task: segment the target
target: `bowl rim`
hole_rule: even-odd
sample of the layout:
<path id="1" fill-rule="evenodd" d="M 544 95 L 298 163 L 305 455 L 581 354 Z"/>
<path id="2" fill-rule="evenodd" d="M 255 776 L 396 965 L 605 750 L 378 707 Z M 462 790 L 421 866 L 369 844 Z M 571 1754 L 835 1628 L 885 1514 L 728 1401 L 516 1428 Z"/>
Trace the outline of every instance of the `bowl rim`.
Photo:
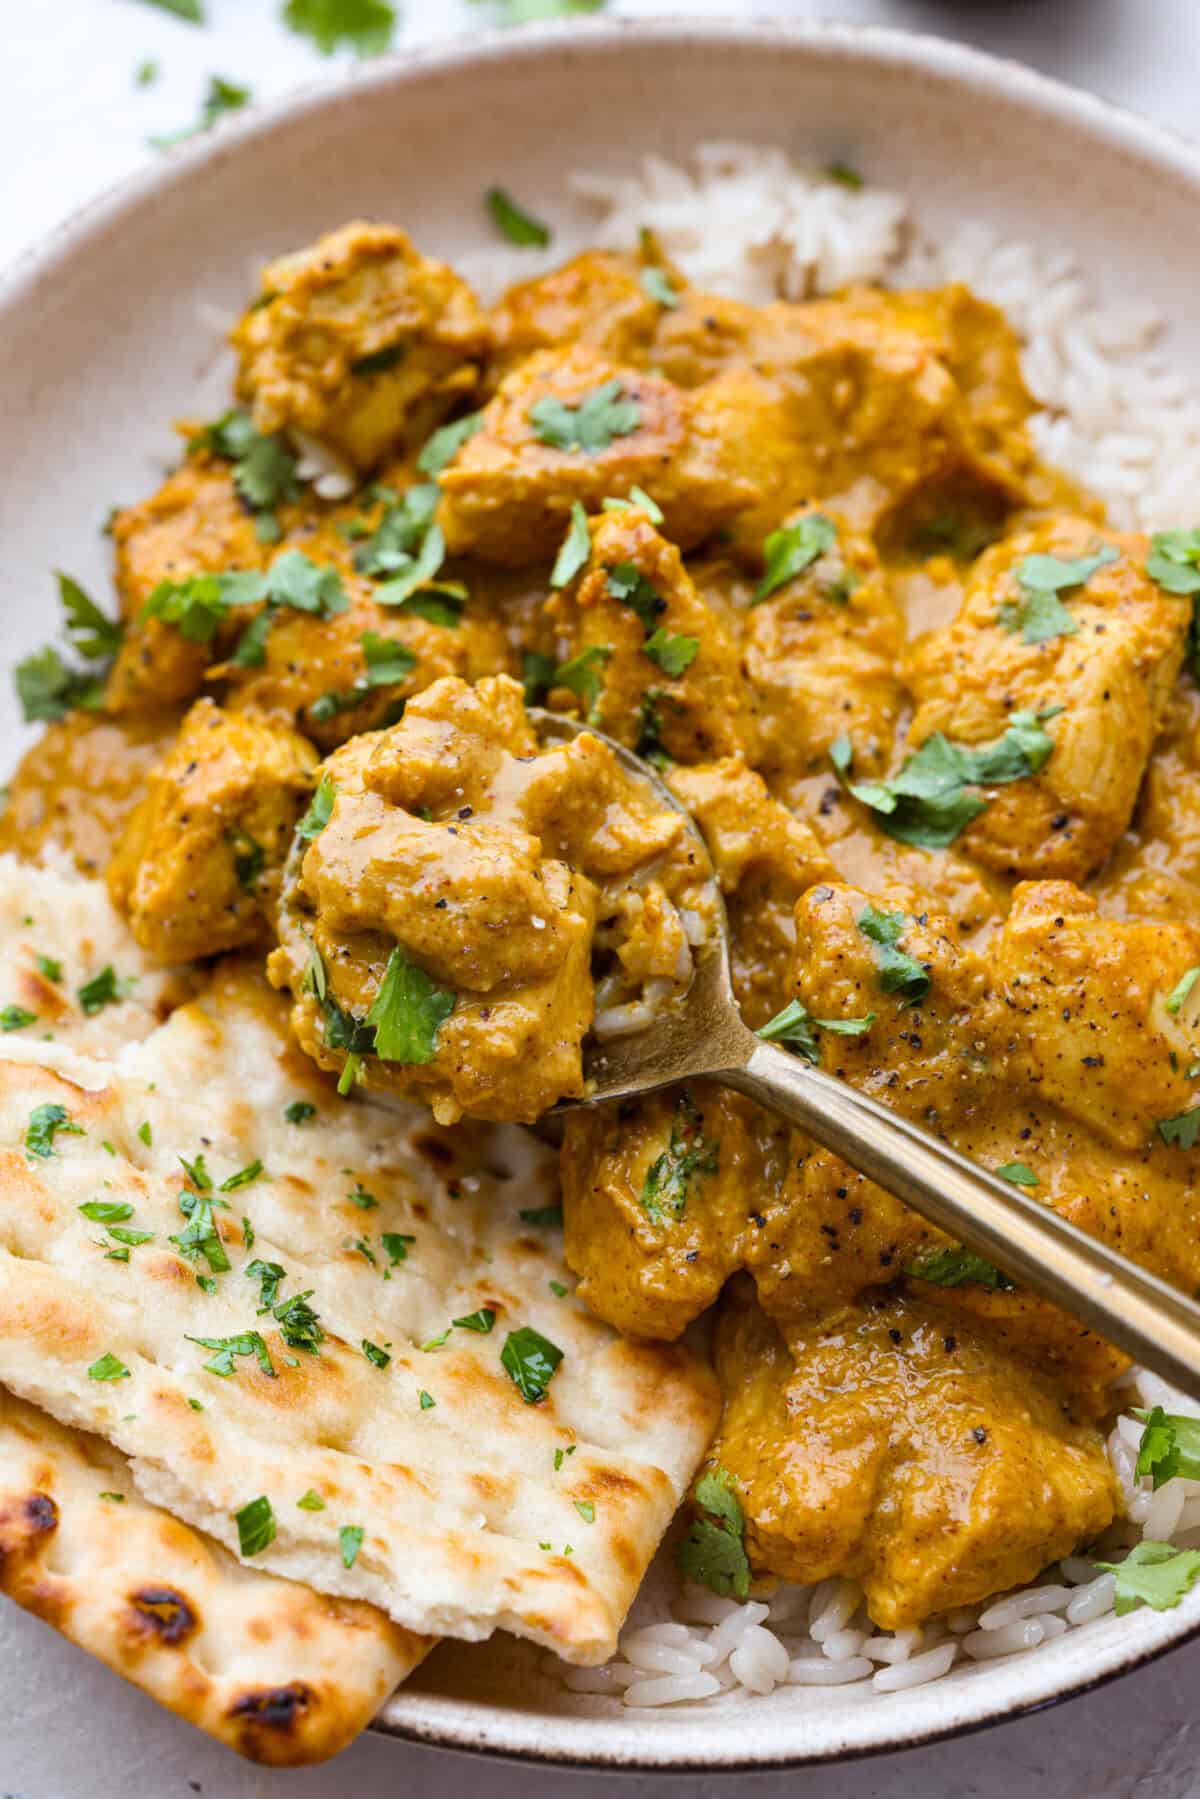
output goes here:
<path id="1" fill-rule="evenodd" d="M 839 21 L 673 15 L 634 18 L 577 18 L 507 30 L 487 29 L 460 40 L 403 48 L 348 69 L 339 79 L 316 78 L 189 141 L 77 206 L 0 270 L 0 330 L 6 314 L 27 303 L 58 269 L 145 207 L 183 188 L 202 170 L 239 157 L 280 128 L 336 111 L 365 94 L 408 87 L 435 73 L 479 72 L 496 63 L 533 63 L 569 42 L 573 55 L 601 54 L 631 42 L 668 51 L 675 45 L 738 46 L 792 54 L 804 51 L 932 76 L 978 91 L 983 101 L 1016 103 L 1101 142 L 1200 195 L 1200 147 L 1176 131 L 1013 60 L 925 32 Z M 1040 1690 L 1014 1703 L 999 1691 L 977 1703 L 971 1715 L 913 1731 L 892 1717 L 863 1732 L 861 1741 L 724 1753 L 709 1742 L 699 1755 L 666 1743 L 658 1753 L 628 1746 L 628 1728 L 612 1717 L 566 1718 L 501 1712 L 478 1700 L 450 1701 L 449 1716 L 438 1716 L 444 1702 L 414 1692 L 414 1715 L 400 1721 L 380 1716 L 370 1728 L 400 1740 L 501 1760 L 581 1770 L 736 1774 L 849 1762 L 964 1737 L 1088 1694 L 1200 1637 L 1200 1619 L 1184 1622 L 1144 1611 L 1141 1643 L 1107 1649 L 1094 1675 L 1044 1675 Z M 548 1741 L 542 1725 L 553 1725 L 550 1737 L 582 1735 L 579 1747 Z M 588 1741 L 599 1727 L 613 1732 L 613 1749 Z"/>

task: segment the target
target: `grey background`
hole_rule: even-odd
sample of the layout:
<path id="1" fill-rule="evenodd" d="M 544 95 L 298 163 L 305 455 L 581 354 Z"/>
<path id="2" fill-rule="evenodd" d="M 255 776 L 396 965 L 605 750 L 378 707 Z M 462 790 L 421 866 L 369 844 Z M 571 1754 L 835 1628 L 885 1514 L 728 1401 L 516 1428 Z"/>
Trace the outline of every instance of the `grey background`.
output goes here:
<path id="1" fill-rule="evenodd" d="M 173 1718 L 11 1606 L 0 1606 L 0 1799 L 270 1799 L 286 1791 L 296 1799 L 458 1799 L 704 1799 L 1041 1799 L 1189 1799 L 1200 1792 L 1200 1645 L 1192 1646 L 1116 1684 L 1039 1715 L 951 1743 L 892 1757 L 788 1774 L 721 1778 L 579 1775 L 487 1762 L 365 1737 L 331 1767 L 282 1776 L 251 1769 Z M 5 96 L 0 113 L 0 260 L 9 260 L 66 212 L 146 160 L 146 134 L 173 129 L 193 118 L 210 71 L 249 83 L 262 98 L 337 69 L 277 29 L 275 0 L 209 0 L 210 29 L 198 33 L 133 0 L 0 0 Z M 752 14 L 884 23 L 956 37 L 1021 60 L 1194 134 L 1199 129 L 1200 0 L 800 0 L 689 0 L 614 0 L 618 13 Z M 408 0 L 405 41 L 420 42 L 478 28 L 486 11 L 457 0 Z M 153 89 L 133 95 L 130 70 L 147 54 L 162 59 L 163 76 Z"/>

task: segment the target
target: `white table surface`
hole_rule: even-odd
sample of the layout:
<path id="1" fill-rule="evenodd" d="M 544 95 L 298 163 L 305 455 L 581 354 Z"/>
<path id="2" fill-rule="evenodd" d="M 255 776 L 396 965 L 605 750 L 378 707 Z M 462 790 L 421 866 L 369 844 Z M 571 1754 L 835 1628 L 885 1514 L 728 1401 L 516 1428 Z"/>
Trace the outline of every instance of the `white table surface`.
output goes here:
<path id="1" fill-rule="evenodd" d="M 735 1778 L 577 1776 L 479 1761 L 366 1736 L 331 1767 L 297 1774 L 263 1774 L 207 1741 L 13 1607 L 0 1603 L 0 1799 L 270 1799 L 285 1792 L 299 1799 L 459 1799 L 665 1799 L 990 1799 L 1189 1799 L 1200 1793 L 1200 1645 L 1192 1646 L 1114 1685 L 1030 1719 L 945 1745 L 826 1770 Z M 0 65 L 6 78 L 0 116 L 0 262 L 8 262 L 62 216 L 145 161 L 147 135 L 173 130 L 195 118 L 210 72 L 250 86 L 261 99 L 318 78 L 335 79 L 342 59 L 325 60 L 277 26 L 278 0 L 206 0 L 211 24 L 201 32 L 135 0 L 0 0 Z M 1200 0 L 752 0 L 610 0 L 614 11 L 626 13 L 754 14 L 886 23 L 953 36 L 1022 60 L 1192 133 L 1200 129 L 1196 76 L 1200 61 Z M 406 43 L 478 29 L 488 10 L 459 0 L 407 0 Z M 161 76 L 150 88 L 134 90 L 131 72 L 147 56 L 161 60 Z"/>

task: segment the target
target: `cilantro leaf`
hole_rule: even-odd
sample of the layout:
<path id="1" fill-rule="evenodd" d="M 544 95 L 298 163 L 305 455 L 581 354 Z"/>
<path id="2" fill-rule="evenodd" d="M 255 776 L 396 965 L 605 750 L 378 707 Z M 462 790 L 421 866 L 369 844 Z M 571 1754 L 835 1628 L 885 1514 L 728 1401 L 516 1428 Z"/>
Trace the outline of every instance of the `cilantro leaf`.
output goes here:
<path id="1" fill-rule="evenodd" d="M 120 647 L 124 633 L 122 621 L 108 618 L 71 576 L 56 572 L 66 632 L 77 651 L 88 660 L 103 660 L 113 657 Z"/>
<path id="2" fill-rule="evenodd" d="M 752 604 L 758 605 L 780 587 L 800 574 L 827 552 L 837 542 L 837 527 L 831 519 L 819 512 L 804 515 L 795 525 L 785 526 L 769 535 L 764 544 L 765 573 L 753 597 Z"/>
<path id="3" fill-rule="evenodd" d="M 1200 976 L 1200 965 L 1194 965 L 1186 971 L 1165 1001 L 1165 1009 L 1172 1016 L 1177 1016 Z"/>
<path id="4" fill-rule="evenodd" d="M 520 247 L 545 248 L 552 240 L 552 232 L 547 226 L 519 205 L 505 189 L 493 185 L 486 190 L 484 198 L 486 207 L 499 232 L 511 243 Z"/>
<path id="5" fill-rule="evenodd" d="M 271 565 L 267 577 L 267 596 L 274 605 L 286 606 L 327 619 L 348 610 L 349 601 L 340 576 L 335 568 L 315 562 L 301 551 L 292 549 L 280 554 Z"/>
<path id="6" fill-rule="evenodd" d="M 420 1409 L 425 1410 L 435 1408 L 436 1402 L 430 1394 L 425 1390 L 419 1390 L 419 1401 Z"/>
<path id="7" fill-rule="evenodd" d="M 1040 1185 L 1039 1177 L 1028 1165 L 1020 1161 L 1013 1161 L 996 1168 L 997 1175 L 1012 1184 L 1027 1187 L 1035 1187 Z"/>
<path id="8" fill-rule="evenodd" d="M 703 1137 L 703 1116 L 686 1088 L 676 1103 L 668 1146 L 651 1162 L 644 1179 L 639 1201 L 653 1223 L 661 1223 L 665 1215 L 678 1220 L 683 1214 L 693 1179 L 716 1173 L 719 1165 L 719 1142 Z"/>
<path id="9" fill-rule="evenodd" d="M 1200 529 L 1176 529 L 1155 534 L 1151 541 L 1151 552 L 1146 564 L 1146 573 L 1164 590 L 1180 596 L 1200 595 Z"/>
<path id="10" fill-rule="evenodd" d="M 260 1159 L 256 1159 L 248 1165 L 228 1177 L 220 1183 L 218 1191 L 223 1193 L 237 1190 L 256 1181 L 264 1173 L 264 1165 Z"/>
<path id="11" fill-rule="evenodd" d="M 744 1514 L 736 1493 L 734 1477 L 721 1467 L 702 1475 L 697 1481 L 693 1493 L 693 1503 L 709 1516 L 693 1517 L 686 1536 L 675 1545 L 675 1564 L 685 1579 L 708 1586 L 722 1597 L 734 1596 L 744 1601 L 749 1595 L 750 1567 L 744 1544 Z"/>
<path id="12" fill-rule="evenodd" d="M 1009 603 L 1000 608 L 1000 621 L 1007 630 L 1020 631 L 1025 644 L 1037 644 L 1057 637 L 1076 634 L 1081 627 L 1059 598 L 1062 591 L 1083 586 L 1093 573 L 1117 560 L 1119 553 L 1113 545 L 1105 545 L 1092 555 L 1071 560 L 1044 554 L 1028 554 L 1014 567 L 1013 574 L 1022 597 L 1020 605 Z"/>
<path id="13" fill-rule="evenodd" d="M 586 513 L 583 507 L 577 500 L 571 506 L 570 525 L 553 567 L 550 577 L 550 587 L 558 589 L 566 586 L 587 563 L 591 554 L 591 540 Z"/>
<path id="14" fill-rule="evenodd" d="M 211 642 L 233 608 L 257 604 L 267 598 L 267 579 L 256 572 L 231 571 L 226 573 L 193 575 L 180 582 L 165 579 L 155 587 L 144 604 L 139 615 L 142 621 L 157 619 L 175 626 L 186 640 L 202 643 Z"/>
<path id="15" fill-rule="evenodd" d="M 241 409 L 233 409 L 203 429 L 189 445 L 191 452 L 202 448 L 232 463 L 234 484 L 239 495 L 252 510 L 273 519 L 274 508 L 286 501 L 295 501 L 300 497 L 301 487 L 296 471 L 296 459 L 280 437 L 262 435 L 254 428 L 250 415 Z M 275 532 L 270 529 L 264 538 L 260 520 L 259 536 L 262 541 L 275 541 Z"/>
<path id="16" fill-rule="evenodd" d="M 131 1203 L 123 1201 L 106 1201 L 97 1199 L 80 1204 L 77 1208 L 81 1215 L 93 1222 L 105 1224 L 120 1223 L 133 1216 L 134 1207 Z"/>
<path id="17" fill-rule="evenodd" d="M 424 971 L 409 960 L 398 944 L 391 952 L 382 982 L 366 1018 L 366 1025 L 374 1027 L 374 1053 L 382 1059 L 409 1065 L 425 1064 L 435 1059 L 439 1029 L 455 1008 L 455 993 L 438 987 Z"/>
<path id="18" fill-rule="evenodd" d="M 292 32 L 310 38 L 323 55 L 333 54 L 342 44 L 352 48 L 361 59 L 384 53 L 391 47 L 397 23 L 397 9 L 387 0 L 289 0 L 283 12 L 283 21 Z"/>
<path id="19" fill-rule="evenodd" d="M 111 1352 L 107 1352 L 87 1369 L 89 1379 L 101 1382 L 110 1382 L 132 1377 L 130 1369 Z"/>
<path id="20" fill-rule="evenodd" d="M 648 635 L 654 630 L 658 618 L 666 609 L 666 602 L 646 577 L 639 571 L 634 563 L 626 561 L 614 566 L 609 572 L 606 583 L 606 591 L 636 614 Z"/>
<path id="21" fill-rule="evenodd" d="M 534 1328 L 526 1326 L 508 1334 L 501 1351 L 501 1363 L 527 1404 L 539 1404 L 545 1397 L 550 1383 L 563 1359 L 563 1352 Z"/>
<path id="22" fill-rule="evenodd" d="M 392 1358 L 390 1353 L 365 1338 L 361 1342 L 362 1352 L 368 1361 L 381 1370 L 386 1370 Z"/>
<path id="23" fill-rule="evenodd" d="M 553 675 L 551 685 L 560 685 L 575 693 L 585 707 L 587 723 L 597 723 L 598 705 L 604 686 L 603 671 L 613 652 L 611 646 L 594 644 L 585 648 L 567 662 L 558 666 Z"/>
<path id="24" fill-rule="evenodd" d="M 545 395 L 530 408 L 528 418 L 540 440 L 554 448 L 569 452 L 581 451 L 592 454 L 608 448 L 614 439 L 635 433 L 642 424 L 641 409 L 635 399 L 623 397 L 623 384 L 619 378 L 613 378 L 597 387 L 576 406 L 565 403 L 554 395 Z"/>
<path id="25" fill-rule="evenodd" d="M 869 905 L 858 918 L 858 928 L 878 949 L 876 960 L 879 973 L 879 985 L 883 992 L 900 994 L 905 1004 L 914 1004 L 925 997 L 931 985 L 931 978 L 922 964 L 896 946 L 899 938 L 909 926 L 904 913 L 882 913 Z"/>
<path id="26" fill-rule="evenodd" d="M 875 1021 L 876 1014 L 872 1012 L 860 1018 L 823 1020 L 812 1018 L 802 1003 L 794 999 L 755 1033 L 759 1038 L 766 1042 L 779 1041 L 814 1065 L 820 1063 L 820 1048 L 815 1035 L 817 1029 L 841 1036 L 859 1036 L 865 1034 Z"/>
<path id="27" fill-rule="evenodd" d="M 554 659 L 541 652 L 528 651 L 523 654 L 521 678 L 526 706 L 539 705 L 554 682 L 556 670 Z"/>
<path id="28" fill-rule="evenodd" d="M 361 1549 L 365 1534 L 364 1528 L 360 1526 L 345 1526 L 339 1530 L 339 1544 L 344 1567 L 348 1570 L 352 1568 Z"/>
<path id="29" fill-rule="evenodd" d="M 651 267 L 642 270 L 640 274 L 640 283 L 646 295 L 666 310 L 676 309 L 680 304 L 680 297 L 666 273 L 661 268 Z"/>
<path id="30" fill-rule="evenodd" d="M 54 722 L 76 707 L 97 710 L 102 702 L 102 682 L 96 672 L 72 667 L 64 662 L 56 647 L 48 646 L 23 659 L 14 667 L 14 684 L 25 722 Z"/>
<path id="31" fill-rule="evenodd" d="M 284 1109 L 284 1119 L 290 1124 L 299 1126 L 304 1124 L 317 1114 L 317 1107 L 311 1102 L 303 1100 L 297 1100 L 289 1103 Z"/>
<path id="32" fill-rule="evenodd" d="M 89 1016 L 95 1015 L 107 1005 L 118 1002 L 120 998 L 120 985 L 114 969 L 110 963 L 78 989 L 77 998 L 82 1011 Z"/>
<path id="33" fill-rule="evenodd" d="M 1158 1121 L 1157 1128 L 1160 1136 L 1164 1142 L 1187 1151 L 1194 1147 L 1200 1134 L 1200 1105 L 1181 1113 Z"/>
<path id="34" fill-rule="evenodd" d="M 905 1274 L 927 1283 L 952 1289 L 969 1281 L 995 1291 L 1008 1291 L 1013 1289 L 1014 1284 L 1009 1277 L 972 1251 L 963 1246 L 930 1251 L 917 1262 L 905 1267 Z"/>
<path id="35" fill-rule="evenodd" d="M 1160 1405 L 1149 1411 L 1134 1411 L 1144 1425 L 1135 1472 L 1139 1478 L 1149 1473 L 1155 1492 L 1169 1480 L 1179 1476 L 1191 1480 L 1200 1479 L 1200 1419 L 1184 1415 L 1167 1414 Z"/>
<path id="36" fill-rule="evenodd" d="M 213 1213 L 214 1202 L 211 1196 L 185 1191 L 179 1194 L 179 1209 L 188 1221 L 186 1228 L 180 1233 L 169 1237 L 183 1255 L 194 1261 L 202 1255 L 212 1275 L 228 1272 L 231 1265 L 219 1234 Z"/>
<path id="37" fill-rule="evenodd" d="M 311 1488 L 296 1502 L 298 1508 L 308 1511 L 323 1511 L 326 1507 L 325 1500 Z"/>
<path id="38" fill-rule="evenodd" d="M 261 1553 L 275 1540 L 276 1524 L 271 1501 L 265 1496 L 260 1496 L 247 1504 L 235 1514 L 240 1552 L 243 1557 L 248 1557 Z"/>
<path id="39" fill-rule="evenodd" d="M 152 136 L 149 141 L 153 148 L 164 150 L 171 148 L 211 129 L 224 115 L 244 108 L 252 99 L 252 91 L 219 75 L 211 75 L 198 121 L 173 133 Z"/>
<path id="40" fill-rule="evenodd" d="M 60 1104 L 47 1103 L 36 1106 L 31 1113 L 25 1136 L 25 1146 L 27 1153 L 40 1159 L 48 1159 L 55 1154 L 55 1138 L 59 1134 L 85 1135 L 83 1128 L 71 1122 L 67 1110 Z"/>
<path id="41" fill-rule="evenodd" d="M 483 420 L 481 412 L 473 412 L 433 432 L 424 445 L 417 459 L 417 470 L 435 479 L 452 460 L 462 446 L 481 429 Z"/>
<path id="42" fill-rule="evenodd" d="M 143 0 L 143 4 L 148 4 L 168 12 L 181 19 L 199 25 L 205 24 L 202 0 Z"/>
<path id="43" fill-rule="evenodd" d="M 601 501 L 601 509 L 607 512 L 627 510 L 637 508 L 644 511 L 652 524 L 659 526 L 664 523 L 664 515 L 661 509 L 641 487 L 635 484 L 631 486 L 627 498 L 607 497 Z"/>
<path id="44" fill-rule="evenodd" d="M 260 1282 L 261 1286 L 258 1311 L 260 1316 L 269 1311 L 277 1303 L 279 1287 L 286 1278 L 286 1271 L 280 1264 L 256 1259 L 245 1265 L 243 1272 L 247 1277 Z"/>
<path id="45" fill-rule="evenodd" d="M 514 25 L 564 17 L 572 17 L 602 10 L 607 0 L 489 0 L 498 10 L 501 24 Z"/>
<path id="46" fill-rule="evenodd" d="M 16 1004 L 10 1004 L 0 1009 L 0 1031 L 7 1033 L 25 1028 L 29 1025 L 38 1022 L 36 1014 Z"/>
<path id="47" fill-rule="evenodd" d="M 336 786 L 328 774 L 323 774 L 308 809 L 296 828 L 296 835 L 303 840 L 310 840 L 318 836 L 328 823 L 331 816 L 337 792 Z"/>
<path id="48" fill-rule="evenodd" d="M 1115 1612 L 1117 1616 L 1124 1616 L 1143 1602 L 1158 1612 L 1178 1605 L 1200 1576 L 1200 1550 L 1177 1550 L 1172 1544 L 1144 1539 L 1133 1548 L 1123 1562 L 1114 1564 L 1099 1562 L 1094 1565 L 1099 1572 L 1113 1572 L 1116 1581 Z"/>
<path id="49" fill-rule="evenodd" d="M 677 678 L 683 674 L 695 659 L 700 647 L 700 640 L 691 636 L 667 633 L 663 628 L 659 628 L 650 635 L 643 644 L 643 653 L 653 661 L 671 678 Z"/>
<path id="50" fill-rule="evenodd" d="M 480 1334 L 490 1334 L 494 1326 L 496 1314 L 492 1308 L 483 1307 L 468 1315 L 453 1319 L 452 1324 L 456 1327 Z"/>
<path id="51" fill-rule="evenodd" d="M 939 732 L 932 734 L 889 780 L 854 783 L 848 779 L 853 750 L 845 734 L 830 746 L 831 762 L 851 794 L 874 812 L 881 829 L 898 841 L 926 848 L 945 848 L 991 803 L 977 788 L 1005 784 L 1037 774 L 1054 749 L 1054 741 L 1042 728 L 1043 721 L 1055 714 L 1056 709 L 1038 714 L 1022 710 L 1014 712 L 1002 737 L 976 748 L 956 744 Z"/>
<path id="52" fill-rule="evenodd" d="M 249 1331 L 225 1338 L 213 1338 L 186 1336 L 186 1340 L 214 1352 L 212 1359 L 204 1364 L 205 1370 L 221 1378 L 229 1378 L 235 1374 L 234 1360 L 238 1357 L 254 1357 L 265 1375 L 274 1378 L 275 1372 L 267 1344 L 259 1332 Z"/>

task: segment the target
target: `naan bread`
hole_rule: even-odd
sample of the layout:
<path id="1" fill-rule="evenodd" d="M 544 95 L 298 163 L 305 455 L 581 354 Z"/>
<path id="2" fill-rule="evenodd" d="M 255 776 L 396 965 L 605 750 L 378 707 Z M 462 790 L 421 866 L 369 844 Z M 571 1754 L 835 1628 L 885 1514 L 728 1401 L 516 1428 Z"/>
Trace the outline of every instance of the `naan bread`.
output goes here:
<path id="1" fill-rule="evenodd" d="M 99 1434 L 128 1456 L 139 1492 L 238 1551 L 237 1513 L 260 1498 L 270 1501 L 275 1537 L 254 1550 L 254 1565 L 334 1594 L 372 1601 L 411 1631 L 479 1639 L 505 1627 L 585 1664 L 607 1658 L 642 1574 L 708 1442 L 718 1405 L 710 1372 L 683 1347 L 624 1343 L 571 1297 L 557 1232 L 518 1213 L 546 1205 L 528 1135 L 436 1131 L 421 1114 L 337 1099 L 287 1040 L 281 1002 L 252 975 L 228 971 L 206 995 L 106 1068 L 107 1085 L 93 1092 L 42 1067 L 0 1063 L 0 1382 L 65 1422 Z M 213 1215 L 220 1242 L 187 1257 L 168 1240 L 189 1229 L 179 1202 L 195 1207 L 179 1162 L 202 1154 L 213 1183 L 241 1174 Z M 543 1399 L 529 1404 L 500 1361 L 508 1333 L 534 1329 L 563 1354 Z M 133 1208 L 119 1228 L 154 1233 L 124 1261 L 110 1259 L 111 1237 L 78 1209 L 96 1200 Z M 313 1352 L 287 1333 L 278 1308 L 306 1293 L 324 1334 Z M 43 1157 L 26 1143 L 32 1113 L 57 1105 L 69 1116 Z M 225 1353 L 226 1375 L 205 1370 L 222 1354 L 188 1339 L 224 1340 L 258 1330 L 264 1355 Z M 285 1109 L 298 1100 L 318 1107 L 307 1123 L 287 1123 Z M 274 1288 L 246 1272 L 252 1260 L 280 1268 Z M 96 1378 L 113 1357 L 128 1374 Z M 323 1509 L 297 1503 L 312 1492 Z"/>
<path id="2" fill-rule="evenodd" d="M 279 1766 L 297 1766 L 326 1759 L 348 1745 L 431 1646 L 428 1641 L 405 1632 L 369 1606 L 329 1598 L 242 1565 L 217 1544 L 141 1499 L 130 1478 L 127 1461 L 98 1439 L 69 1429 L 0 1391 L 0 1589 L 166 1706 L 252 1760 Z"/>

